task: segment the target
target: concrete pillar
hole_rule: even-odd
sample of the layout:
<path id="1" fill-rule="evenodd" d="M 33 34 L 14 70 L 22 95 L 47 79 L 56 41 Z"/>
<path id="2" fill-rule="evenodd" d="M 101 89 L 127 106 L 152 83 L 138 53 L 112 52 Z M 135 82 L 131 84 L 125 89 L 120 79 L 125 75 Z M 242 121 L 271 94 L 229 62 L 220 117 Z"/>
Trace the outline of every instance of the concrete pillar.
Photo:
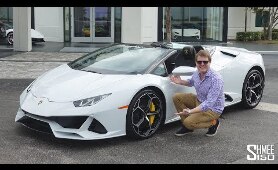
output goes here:
<path id="1" fill-rule="evenodd" d="M 158 18 L 158 7 L 122 7 L 122 42 L 125 43 L 137 43 L 141 44 L 143 43 L 154 42 L 158 40 L 157 36 Z"/>
<path id="2" fill-rule="evenodd" d="M 30 51 L 32 50 L 31 33 L 31 7 L 13 7 L 13 38 L 14 42 L 13 47 L 14 47 L 14 51 Z"/>

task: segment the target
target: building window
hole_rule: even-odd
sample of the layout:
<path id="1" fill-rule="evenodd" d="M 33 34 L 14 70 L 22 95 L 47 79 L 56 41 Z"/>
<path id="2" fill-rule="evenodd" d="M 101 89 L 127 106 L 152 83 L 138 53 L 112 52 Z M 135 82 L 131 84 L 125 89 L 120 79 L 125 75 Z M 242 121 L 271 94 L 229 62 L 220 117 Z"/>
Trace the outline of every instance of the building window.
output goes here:
<path id="1" fill-rule="evenodd" d="M 269 18 L 269 12 L 267 11 L 258 11 L 256 14 L 255 28 L 256 27 L 263 27 L 267 25 Z"/>
<path id="2" fill-rule="evenodd" d="M 3 22 L 7 23 L 12 24 L 13 20 L 13 7 L 0 7 L 0 20 Z"/>
<path id="3" fill-rule="evenodd" d="M 182 42 L 203 41 L 223 41 L 224 17 L 224 8 L 220 7 L 171 7 L 171 14 L 172 40 L 170 41 L 177 42 Z M 165 42 L 166 38 L 166 26 L 165 7 L 163 10 L 163 29 L 162 27 L 163 38 L 162 38 Z"/>

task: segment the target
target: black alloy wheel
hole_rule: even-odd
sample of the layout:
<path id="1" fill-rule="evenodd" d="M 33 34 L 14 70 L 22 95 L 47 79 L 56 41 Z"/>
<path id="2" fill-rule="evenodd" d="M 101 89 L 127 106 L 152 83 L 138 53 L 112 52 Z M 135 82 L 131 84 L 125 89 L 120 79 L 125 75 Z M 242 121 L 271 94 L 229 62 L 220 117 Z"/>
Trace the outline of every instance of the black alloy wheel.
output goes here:
<path id="1" fill-rule="evenodd" d="M 152 90 L 146 89 L 137 93 L 132 100 L 129 106 L 126 118 L 126 132 L 128 137 L 135 139 L 145 139 L 150 137 L 155 134 L 155 133 L 163 122 L 165 116 L 164 113 L 162 105 L 163 103 L 160 96 L 154 91 Z"/>
<path id="2" fill-rule="evenodd" d="M 263 94 L 264 82 L 264 78 L 262 74 L 258 70 L 252 69 L 254 70 L 250 70 L 247 75 L 244 82 L 242 92 L 242 103 L 245 108 L 250 109 L 256 107 L 259 103 L 261 99 Z"/>
<path id="3" fill-rule="evenodd" d="M 9 32 L 11 33 L 8 33 L 7 37 L 7 41 L 9 45 L 13 45 L 13 32 Z"/>

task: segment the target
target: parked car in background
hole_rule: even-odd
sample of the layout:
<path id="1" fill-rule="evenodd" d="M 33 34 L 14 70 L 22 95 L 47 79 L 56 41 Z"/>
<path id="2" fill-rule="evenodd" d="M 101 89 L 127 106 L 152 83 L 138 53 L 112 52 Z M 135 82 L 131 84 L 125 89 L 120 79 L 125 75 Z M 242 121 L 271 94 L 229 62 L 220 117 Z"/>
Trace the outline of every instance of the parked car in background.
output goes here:
<path id="1" fill-rule="evenodd" d="M 13 45 L 13 29 L 12 25 L 8 24 L 9 23 L 4 23 L 5 35 L 7 39 L 8 44 Z M 38 31 L 37 31 L 33 29 L 31 29 L 31 33 L 32 43 L 39 42 L 45 42 L 44 37 L 44 35 Z"/>
<path id="2" fill-rule="evenodd" d="M 179 37 L 188 37 L 193 38 L 200 39 L 200 30 L 195 24 L 189 23 L 185 23 L 181 25 L 173 25 L 172 30 L 173 38 L 176 39 Z"/>
<path id="3" fill-rule="evenodd" d="M 199 40 L 201 35 L 200 31 L 201 29 L 197 24 L 189 23 L 185 23 L 181 25 L 172 25 L 172 39 L 176 40 L 189 39 L 187 38 L 192 39 Z M 164 35 L 166 38 L 166 30 L 164 27 Z"/>

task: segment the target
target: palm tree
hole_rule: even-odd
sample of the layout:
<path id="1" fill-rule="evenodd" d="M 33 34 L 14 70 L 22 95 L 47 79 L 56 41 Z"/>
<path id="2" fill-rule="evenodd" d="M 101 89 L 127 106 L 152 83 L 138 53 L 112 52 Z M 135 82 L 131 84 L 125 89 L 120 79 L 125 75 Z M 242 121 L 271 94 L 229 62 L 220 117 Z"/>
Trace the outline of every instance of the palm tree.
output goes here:
<path id="1" fill-rule="evenodd" d="M 171 7 L 165 7 L 166 22 L 166 41 L 167 43 L 171 43 Z"/>

